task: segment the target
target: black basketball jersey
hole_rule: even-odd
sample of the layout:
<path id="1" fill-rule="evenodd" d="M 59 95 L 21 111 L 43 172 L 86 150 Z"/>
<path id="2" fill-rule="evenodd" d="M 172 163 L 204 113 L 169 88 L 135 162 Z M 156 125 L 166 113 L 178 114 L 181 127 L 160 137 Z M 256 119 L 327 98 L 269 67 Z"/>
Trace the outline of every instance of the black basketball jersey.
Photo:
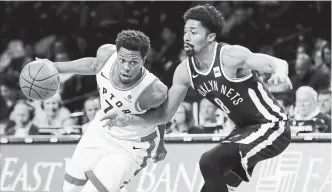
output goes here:
<path id="1" fill-rule="evenodd" d="M 220 43 L 215 46 L 213 59 L 213 63 L 207 72 L 202 72 L 197 69 L 194 57 L 187 57 L 187 67 L 190 77 L 193 89 L 213 103 L 225 112 L 237 127 L 241 127 L 272 122 L 277 122 L 283 120 L 287 120 L 288 118 L 286 114 L 266 87 L 262 82 L 255 71 L 253 71 L 247 76 L 239 78 L 230 78 L 223 72 L 223 65 L 221 61 L 220 56 L 225 47 L 230 45 Z"/>

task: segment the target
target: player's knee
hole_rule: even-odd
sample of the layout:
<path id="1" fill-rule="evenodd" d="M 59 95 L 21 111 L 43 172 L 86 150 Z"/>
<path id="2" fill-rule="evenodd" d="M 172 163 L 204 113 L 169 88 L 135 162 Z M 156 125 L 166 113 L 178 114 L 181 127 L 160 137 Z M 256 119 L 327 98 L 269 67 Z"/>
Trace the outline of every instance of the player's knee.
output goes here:
<path id="1" fill-rule="evenodd" d="M 203 176 L 207 174 L 215 171 L 216 170 L 216 166 L 219 166 L 215 164 L 217 163 L 216 162 L 215 159 L 210 155 L 211 154 L 207 152 L 205 153 L 201 156 L 201 157 L 199 161 L 200 168 L 203 175 Z"/>
<path id="2" fill-rule="evenodd" d="M 82 186 L 78 186 L 70 183 L 66 181 L 64 181 L 63 188 L 63 192 L 79 192 L 82 188 Z"/>

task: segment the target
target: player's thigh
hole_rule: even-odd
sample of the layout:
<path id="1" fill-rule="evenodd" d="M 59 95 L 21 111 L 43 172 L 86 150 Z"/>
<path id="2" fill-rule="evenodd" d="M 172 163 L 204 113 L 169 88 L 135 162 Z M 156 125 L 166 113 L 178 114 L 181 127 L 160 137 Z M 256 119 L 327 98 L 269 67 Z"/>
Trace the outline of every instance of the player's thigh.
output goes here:
<path id="1" fill-rule="evenodd" d="M 96 188 L 100 191 L 117 192 L 125 185 L 130 182 L 131 178 L 133 177 L 135 173 L 140 167 L 137 162 L 133 158 L 133 157 L 126 152 L 121 150 L 117 151 L 111 151 L 103 156 L 97 165 L 92 169 L 86 172 L 87 177 Z"/>
<path id="2" fill-rule="evenodd" d="M 222 167 L 227 167 L 231 168 L 236 165 L 236 162 L 240 163 L 239 144 L 235 143 L 220 143 L 208 151 L 202 154 L 201 158 L 200 159 L 200 164 L 201 168 L 211 169 L 215 170 L 215 166 Z M 225 169 L 222 170 L 225 171 Z"/>
<path id="3" fill-rule="evenodd" d="M 85 173 L 86 171 L 90 170 L 97 165 L 101 158 L 104 154 L 105 153 L 104 148 L 104 147 L 101 141 L 96 141 L 96 139 L 95 138 L 85 134 L 81 140 L 78 144 L 71 159 L 70 159 L 68 164 L 66 168 L 65 179 L 68 182 L 72 184 L 76 184 L 80 187 L 84 182 L 82 181 L 87 180 Z"/>

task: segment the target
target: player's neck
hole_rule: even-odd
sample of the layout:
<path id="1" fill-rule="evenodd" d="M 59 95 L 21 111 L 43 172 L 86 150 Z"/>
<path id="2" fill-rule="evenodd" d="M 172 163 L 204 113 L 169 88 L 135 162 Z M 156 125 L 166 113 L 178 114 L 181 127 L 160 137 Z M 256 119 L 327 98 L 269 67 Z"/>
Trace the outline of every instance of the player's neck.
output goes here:
<path id="1" fill-rule="evenodd" d="M 215 46 L 217 42 L 214 42 L 210 44 L 205 48 L 203 49 L 198 53 L 197 52 L 195 56 L 199 62 L 196 64 L 199 69 L 202 70 L 209 69 L 211 64 L 212 64 L 213 57 Z"/>

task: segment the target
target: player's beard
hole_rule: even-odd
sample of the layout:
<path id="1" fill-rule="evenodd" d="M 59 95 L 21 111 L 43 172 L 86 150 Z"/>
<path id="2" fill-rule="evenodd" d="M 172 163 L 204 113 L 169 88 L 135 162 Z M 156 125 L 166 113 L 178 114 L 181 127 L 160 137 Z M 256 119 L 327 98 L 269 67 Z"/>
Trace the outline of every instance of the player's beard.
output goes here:
<path id="1" fill-rule="evenodd" d="M 190 57 L 190 56 L 194 56 L 196 53 L 193 45 L 189 44 L 185 44 L 191 47 L 191 49 L 187 50 L 185 50 L 186 55 Z"/>

